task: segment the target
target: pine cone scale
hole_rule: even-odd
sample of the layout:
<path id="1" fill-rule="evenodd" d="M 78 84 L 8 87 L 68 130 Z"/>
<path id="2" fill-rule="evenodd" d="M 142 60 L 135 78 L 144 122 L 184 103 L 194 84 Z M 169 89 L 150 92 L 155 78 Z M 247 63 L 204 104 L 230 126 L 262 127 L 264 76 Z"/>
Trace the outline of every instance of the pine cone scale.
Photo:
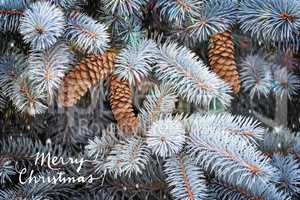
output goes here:
<path id="1" fill-rule="evenodd" d="M 137 128 L 138 124 L 138 119 L 135 113 L 134 112 L 132 100 L 132 93 L 128 81 L 122 80 L 120 80 L 117 76 L 113 75 L 111 79 L 110 94 L 110 102 L 112 110 L 114 116 L 117 121 L 119 127 L 126 133 L 135 132 Z"/>
<path id="2" fill-rule="evenodd" d="M 98 82 L 107 78 L 111 75 L 114 67 L 114 59 L 116 55 L 113 51 L 108 51 L 101 55 L 90 55 L 84 58 L 77 63 L 71 72 L 64 77 L 63 84 L 59 92 L 58 99 L 59 103 L 64 106 L 67 107 L 73 106 L 88 90 L 90 88 Z"/>
<path id="3" fill-rule="evenodd" d="M 231 32 L 227 31 L 227 32 L 215 34 L 216 35 L 211 36 L 210 40 L 209 53 L 209 61 L 210 65 L 215 73 L 216 73 L 230 85 L 233 89 L 236 94 L 240 91 L 240 80 L 236 65 L 234 51 L 234 45 L 232 39 Z"/>

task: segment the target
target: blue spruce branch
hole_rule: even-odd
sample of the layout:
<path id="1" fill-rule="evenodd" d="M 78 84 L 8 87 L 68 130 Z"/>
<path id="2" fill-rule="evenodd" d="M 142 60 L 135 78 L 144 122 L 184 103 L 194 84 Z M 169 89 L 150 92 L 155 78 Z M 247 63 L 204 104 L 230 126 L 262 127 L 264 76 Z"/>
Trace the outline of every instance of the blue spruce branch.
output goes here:
<path id="1" fill-rule="evenodd" d="M 174 199 L 183 200 L 195 200 L 206 199 L 207 197 L 208 190 L 204 175 L 204 173 L 200 169 L 188 156 L 177 155 L 167 159 L 164 165 L 164 172 L 167 176 L 166 180 L 168 183 L 171 190 L 171 193 Z"/>
<path id="2" fill-rule="evenodd" d="M 107 27 L 103 24 L 99 22 L 84 14 L 75 11 L 70 14 L 68 19 L 66 33 L 66 38 L 80 50 L 86 53 L 104 53 L 109 46 L 108 44 L 109 40 L 109 36 L 107 32 Z"/>
<path id="3" fill-rule="evenodd" d="M 197 57 L 195 53 L 186 48 L 175 43 L 164 43 L 160 48 L 160 54 L 157 59 L 157 63 L 155 69 L 155 77 L 163 83 L 170 85 L 173 90 L 180 96 L 185 98 L 189 103 L 194 103 L 201 106 L 208 107 L 215 104 L 217 101 L 221 103 L 225 107 L 229 105 L 231 100 L 231 96 L 229 94 L 231 91 L 230 87 L 214 73 L 210 71 L 206 65 Z"/>
<path id="4" fill-rule="evenodd" d="M 63 34 L 65 26 L 65 19 L 63 11 L 59 8 L 54 5 L 52 5 L 48 2 L 37 2 L 32 4 L 24 11 L 24 15 L 21 19 L 20 28 L 20 32 L 23 36 L 25 42 L 30 43 L 32 48 L 37 49 L 46 49 L 54 45 Z"/>

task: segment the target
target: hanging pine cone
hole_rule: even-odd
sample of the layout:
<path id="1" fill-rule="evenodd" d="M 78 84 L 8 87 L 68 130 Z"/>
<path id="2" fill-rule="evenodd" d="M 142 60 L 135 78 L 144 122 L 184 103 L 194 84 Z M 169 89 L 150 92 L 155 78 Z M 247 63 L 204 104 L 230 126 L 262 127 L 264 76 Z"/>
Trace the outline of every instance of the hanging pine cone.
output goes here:
<path id="1" fill-rule="evenodd" d="M 132 100 L 132 93 L 128 81 L 122 80 L 121 80 L 115 75 L 113 75 L 111 79 L 110 90 L 110 102 L 113 114 L 118 123 L 119 128 L 120 128 L 126 133 L 133 132 L 137 129 L 138 125 L 138 119 L 135 114 L 133 109 Z"/>
<path id="2" fill-rule="evenodd" d="M 106 79 L 112 73 L 114 66 L 114 62 L 116 55 L 113 51 L 108 51 L 102 55 L 98 54 L 94 55 L 90 55 L 84 58 L 77 63 L 72 71 L 69 72 L 64 78 L 63 83 L 59 91 L 58 100 L 60 104 L 66 107 L 69 107 L 74 105 L 88 90 L 91 87 L 101 80 Z"/>
<path id="3" fill-rule="evenodd" d="M 216 34 L 210 37 L 210 42 L 208 54 L 209 58 L 209 63 L 215 73 L 216 73 L 223 79 L 232 87 L 234 92 L 237 93 L 240 91 L 240 80 L 236 65 L 235 58 L 234 45 L 232 39 L 231 33 L 232 32 L 228 31 L 227 32 L 221 33 Z"/>

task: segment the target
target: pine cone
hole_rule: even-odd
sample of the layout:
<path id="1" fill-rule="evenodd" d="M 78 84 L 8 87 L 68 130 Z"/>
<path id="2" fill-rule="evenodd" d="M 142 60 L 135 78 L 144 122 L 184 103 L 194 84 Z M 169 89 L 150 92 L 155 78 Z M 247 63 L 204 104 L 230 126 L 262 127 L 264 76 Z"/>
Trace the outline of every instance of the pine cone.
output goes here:
<path id="1" fill-rule="evenodd" d="M 138 126 L 138 119 L 135 114 L 133 109 L 132 100 L 132 92 L 128 82 L 129 81 L 121 80 L 115 75 L 113 75 L 111 79 L 110 90 L 110 102 L 113 114 L 118 123 L 119 128 L 121 128 L 125 133 L 134 132 L 135 132 Z"/>
<path id="2" fill-rule="evenodd" d="M 102 55 L 98 54 L 94 55 L 90 55 L 84 58 L 77 63 L 72 71 L 67 74 L 63 79 L 63 83 L 59 91 L 58 100 L 60 104 L 66 107 L 73 106 L 88 90 L 91 87 L 101 80 L 106 79 L 112 73 L 114 66 L 114 62 L 116 55 L 113 51 L 108 51 Z"/>
<path id="3" fill-rule="evenodd" d="M 236 94 L 240 91 L 240 80 L 236 65 L 235 58 L 234 45 L 232 39 L 231 32 L 227 31 L 228 32 L 220 33 L 216 34 L 210 37 L 210 42 L 208 54 L 209 58 L 209 61 L 210 65 L 215 73 L 216 73 L 230 85 L 233 89 Z"/>

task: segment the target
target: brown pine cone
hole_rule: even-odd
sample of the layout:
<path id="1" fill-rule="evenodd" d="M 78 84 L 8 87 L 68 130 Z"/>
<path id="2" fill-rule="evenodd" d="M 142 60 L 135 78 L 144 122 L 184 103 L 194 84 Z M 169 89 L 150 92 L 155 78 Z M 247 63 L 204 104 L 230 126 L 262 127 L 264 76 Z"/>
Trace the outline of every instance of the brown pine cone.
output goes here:
<path id="1" fill-rule="evenodd" d="M 132 100 L 132 92 L 128 82 L 129 81 L 121 80 L 115 75 L 112 75 L 110 86 L 110 103 L 114 117 L 117 121 L 119 128 L 120 128 L 126 133 L 131 133 L 136 131 L 138 126 L 138 119 L 134 112 Z"/>
<path id="2" fill-rule="evenodd" d="M 231 33 L 232 32 L 228 31 L 227 32 L 221 33 L 216 34 L 210 37 L 210 43 L 208 53 L 209 59 L 209 63 L 215 73 L 216 73 L 232 87 L 234 92 L 237 93 L 240 91 L 240 81 L 239 74 L 237 70 L 235 59 L 235 55 L 234 46 L 232 39 Z"/>
<path id="3" fill-rule="evenodd" d="M 103 54 L 90 55 L 80 60 L 75 66 L 72 71 L 71 71 L 64 77 L 62 86 L 59 91 L 58 98 L 59 104 L 60 104 L 66 107 L 70 107 L 74 105 L 88 90 L 91 87 L 97 83 L 101 80 L 108 78 L 111 74 L 114 68 L 114 62 L 116 55 L 113 51 L 108 51 Z"/>

